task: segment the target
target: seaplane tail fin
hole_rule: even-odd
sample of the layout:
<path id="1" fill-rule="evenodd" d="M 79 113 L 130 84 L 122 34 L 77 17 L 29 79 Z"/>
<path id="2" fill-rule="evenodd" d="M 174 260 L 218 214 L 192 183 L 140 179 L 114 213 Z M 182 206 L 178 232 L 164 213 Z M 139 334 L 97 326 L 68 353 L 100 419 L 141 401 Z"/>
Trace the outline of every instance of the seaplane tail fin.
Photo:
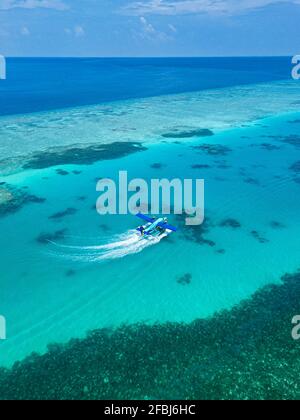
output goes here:
<path id="1" fill-rule="evenodd" d="M 149 217 L 140 213 L 139 212 L 136 216 L 143 220 L 148 222 L 150 223 L 154 223 L 156 219 L 154 218 Z"/>

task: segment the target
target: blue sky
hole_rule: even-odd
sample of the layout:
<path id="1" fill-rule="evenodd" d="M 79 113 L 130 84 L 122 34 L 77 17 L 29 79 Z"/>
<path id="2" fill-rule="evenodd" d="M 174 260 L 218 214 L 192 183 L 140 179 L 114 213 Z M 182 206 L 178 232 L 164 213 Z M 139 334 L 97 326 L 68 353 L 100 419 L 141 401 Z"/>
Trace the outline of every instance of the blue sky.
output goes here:
<path id="1" fill-rule="evenodd" d="M 195 56 L 292 55 L 300 53 L 300 33 L 299 29 L 300 13 L 300 0 L 78 0 L 0 0 L 0 53 L 9 56 Z"/>

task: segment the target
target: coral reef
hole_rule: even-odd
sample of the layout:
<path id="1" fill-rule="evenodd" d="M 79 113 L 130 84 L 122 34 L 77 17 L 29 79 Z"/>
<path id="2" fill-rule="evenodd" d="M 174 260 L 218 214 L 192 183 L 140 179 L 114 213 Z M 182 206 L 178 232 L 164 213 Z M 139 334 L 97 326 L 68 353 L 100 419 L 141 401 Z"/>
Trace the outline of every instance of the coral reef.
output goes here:
<path id="1" fill-rule="evenodd" d="M 224 220 L 220 223 L 220 227 L 229 227 L 235 229 L 241 228 L 241 223 L 235 219 L 229 218 Z"/>
<path id="2" fill-rule="evenodd" d="M 61 169 L 57 169 L 56 172 L 58 175 L 65 176 L 69 175 L 69 172 L 65 170 Z"/>
<path id="3" fill-rule="evenodd" d="M 251 233 L 251 237 L 252 235 L 254 239 L 255 239 L 260 243 L 264 244 L 269 242 L 269 240 L 263 237 L 258 231 L 254 230 Z"/>
<path id="4" fill-rule="evenodd" d="M 279 146 L 274 145 L 270 143 L 264 143 L 260 144 L 252 144 L 251 147 L 259 147 L 264 150 L 269 151 L 277 151 L 281 149 L 281 147 Z"/>
<path id="5" fill-rule="evenodd" d="M 150 166 L 152 169 L 162 169 L 165 165 L 161 163 L 155 163 Z"/>
<path id="6" fill-rule="evenodd" d="M 211 130 L 207 129 L 193 129 L 185 130 L 175 129 L 171 132 L 170 132 L 162 134 L 162 137 L 167 138 L 171 138 L 180 139 L 198 137 L 209 137 L 214 135 L 214 134 Z"/>
<path id="7" fill-rule="evenodd" d="M 247 177 L 249 178 L 245 178 L 244 181 L 246 183 L 252 185 L 258 186 L 260 185 L 260 181 L 251 177 Z"/>
<path id="8" fill-rule="evenodd" d="M 76 275 L 76 271 L 72 269 L 69 270 L 65 273 L 66 277 L 72 277 Z"/>
<path id="9" fill-rule="evenodd" d="M 291 164 L 290 170 L 298 174 L 300 174 L 300 161 L 295 162 L 292 166 Z"/>
<path id="10" fill-rule="evenodd" d="M 204 164 L 194 164 L 196 165 L 192 165 L 191 168 L 196 170 L 197 169 L 201 169 L 199 170 L 206 169 L 210 169 L 211 167 L 210 165 Z"/>
<path id="11" fill-rule="evenodd" d="M 45 245 L 49 244 L 49 242 L 53 242 L 62 240 L 64 239 L 67 232 L 67 229 L 63 229 L 52 233 L 41 233 L 36 240 L 37 240 L 38 243 Z"/>
<path id="12" fill-rule="evenodd" d="M 177 279 L 177 283 L 185 286 L 190 284 L 192 280 L 192 274 L 190 273 L 188 273 L 182 276 Z"/>
<path id="13" fill-rule="evenodd" d="M 270 224 L 270 226 L 274 229 L 283 229 L 287 227 L 282 223 L 277 221 L 276 221 L 272 221 Z"/>
<path id="14" fill-rule="evenodd" d="M 200 144 L 202 145 L 192 146 L 192 149 L 198 151 L 203 152 L 209 155 L 216 156 L 223 156 L 228 155 L 231 151 L 232 153 L 232 149 L 228 147 L 223 145 L 211 144 Z"/>
<path id="15" fill-rule="evenodd" d="M 217 244 L 214 241 L 207 238 L 207 235 L 210 231 L 213 226 L 210 218 L 206 217 L 202 225 L 189 226 L 185 226 L 185 228 L 181 229 L 183 236 L 185 239 L 196 243 L 200 245 L 204 245 L 206 246 L 213 247 Z M 179 223 L 182 223 L 182 220 L 179 219 Z"/>
<path id="16" fill-rule="evenodd" d="M 133 153 L 144 151 L 146 149 L 142 144 L 133 142 L 117 142 L 110 144 L 98 144 L 86 146 L 76 146 L 64 148 L 54 148 L 47 151 L 34 153 L 26 162 L 23 166 L 23 169 L 41 169 L 54 166 L 71 164 L 84 165 L 92 164 L 98 161 L 115 159 L 123 157 Z"/>
<path id="17" fill-rule="evenodd" d="M 50 216 L 49 217 L 50 220 L 55 220 L 64 218 L 68 216 L 71 216 L 77 213 L 78 210 L 74 208 L 69 208 L 65 210 L 64 211 L 58 212 Z"/>
<path id="18" fill-rule="evenodd" d="M 291 336 L 292 325 L 291 321 L 295 314 L 299 313 L 300 271 L 292 275 L 288 274 L 282 277 L 282 283 L 278 285 L 270 285 L 260 290 L 252 297 L 230 310 L 219 313 L 212 318 L 194 321 L 190 324 L 165 323 L 151 326 L 143 324 L 124 326 L 114 330 L 104 329 L 91 332 L 84 340 L 75 339 L 64 345 L 49 345 L 47 354 L 41 356 L 34 354 L 22 362 L 16 363 L 12 369 L 0 369 L 0 399 L 49 400 L 144 399 L 264 400 L 300 400 L 299 382 L 300 366 L 300 355 L 299 342 L 293 340 Z"/>
<path id="19" fill-rule="evenodd" d="M 17 188 L 5 183 L 1 183 L 0 190 L 0 217 L 7 216 L 18 211 L 26 205 L 31 203 L 40 204 L 45 203 L 46 199 L 38 197 L 34 195 L 29 194 L 23 189 Z"/>

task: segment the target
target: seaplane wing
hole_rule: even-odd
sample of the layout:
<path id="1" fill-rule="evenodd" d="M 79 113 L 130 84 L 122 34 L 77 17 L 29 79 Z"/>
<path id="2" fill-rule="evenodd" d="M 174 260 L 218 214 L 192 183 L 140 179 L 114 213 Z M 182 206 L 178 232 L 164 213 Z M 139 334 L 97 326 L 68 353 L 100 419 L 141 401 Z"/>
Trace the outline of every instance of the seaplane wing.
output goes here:
<path id="1" fill-rule="evenodd" d="M 166 223 L 162 223 L 158 224 L 158 226 L 164 229 L 174 231 L 172 232 L 177 232 L 178 229 L 175 227 Z"/>
<path id="2" fill-rule="evenodd" d="M 140 213 L 135 216 L 139 217 L 141 219 L 150 223 L 154 223 L 156 220 L 155 218 L 151 218 L 147 216 Z"/>

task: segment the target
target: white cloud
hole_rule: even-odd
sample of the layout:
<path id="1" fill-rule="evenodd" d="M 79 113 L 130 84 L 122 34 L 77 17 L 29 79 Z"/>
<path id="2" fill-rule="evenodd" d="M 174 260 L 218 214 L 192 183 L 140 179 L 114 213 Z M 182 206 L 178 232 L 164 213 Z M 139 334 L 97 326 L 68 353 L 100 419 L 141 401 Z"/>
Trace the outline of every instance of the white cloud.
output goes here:
<path id="1" fill-rule="evenodd" d="M 173 24 L 169 24 L 168 26 L 170 30 L 174 33 L 177 33 L 177 29 Z"/>
<path id="2" fill-rule="evenodd" d="M 153 26 L 152 24 L 148 23 L 148 22 L 145 17 L 140 17 L 140 21 L 142 25 L 142 27 L 145 33 L 150 34 L 152 35 L 156 33 L 156 31 Z"/>
<path id="3" fill-rule="evenodd" d="M 76 27 L 75 25 L 74 32 L 75 36 L 77 37 L 81 37 L 85 36 L 85 31 L 83 27 L 79 25 L 77 25 Z"/>
<path id="4" fill-rule="evenodd" d="M 139 18 L 142 28 L 140 35 L 142 38 L 147 39 L 153 41 L 167 41 L 173 39 L 164 32 L 157 30 L 150 22 L 149 24 L 148 20 L 143 16 Z"/>
<path id="5" fill-rule="evenodd" d="M 34 9 L 38 8 L 51 9 L 62 11 L 70 9 L 69 8 L 69 6 L 65 4 L 62 0 L 0 0 L 0 10 L 8 10 L 20 8 L 25 9 Z"/>
<path id="6" fill-rule="evenodd" d="M 300 0 L 143 0 L 133 2 L 122 9 L 124 13 L 132 15 L 145 15 L 149 14 L 164 15 L 204 14 L 226 14 L 233 15 L 242 13 L 246 11 L 251 11 L 271 5 L 281 3 L 300 4 Z"/>
<path id="7" fill-rule="evenodd" d="M 21 32 L 20 30 L 22 36 L 29 36 L 30 34 L 30 29 L 29 31 L 28 27 L 25 26 L 21 28 Z"/>
<path id="8" fill-rule="evenodd" d="M 83 27 L 79 25 L 77 25 L 73 28 L 65 28 L 64 30 L 66 34 L 70 36 L 81 37 L 85 36 L 85 31 Z"/>

